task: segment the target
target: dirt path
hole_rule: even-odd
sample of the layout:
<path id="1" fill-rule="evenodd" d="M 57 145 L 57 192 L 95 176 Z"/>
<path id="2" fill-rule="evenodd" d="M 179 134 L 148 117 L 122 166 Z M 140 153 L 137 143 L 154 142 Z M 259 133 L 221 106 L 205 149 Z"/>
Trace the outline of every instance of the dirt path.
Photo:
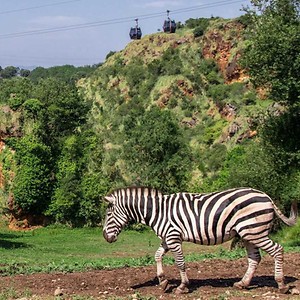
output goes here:
<path id="1" fill-rule="evenodd" d="M 239 280 L 245 272 L 247 265 L 246 258 L 232 261 L 220 260 L 208 260 L 197 263 L 188 263 L 188 274 L 191 282 L 189 294 L 178 296 L 174 294 L 174 287 L 179 284 L 179 273 L 174 266 L 165 266 L 166 276 L 170 279 L 170 287 L 167 293 L 163 293 L 158 287 L 155 277 L 155 266 L 134 268 L 127 268 L 78 273 L 58 274 L 44 274 L 22 275 L 7 277 L 0 277 L 0 289 L 3 293 L 7 288 L 18 292 L 23 295 L 25 291 L 30 291 L 31 295 L 46 296 L 53 296 L 58 287 L 59 287 L 63 294 L 65 299 L 71 299 L 72 295 L 91 296 L 101 299 L 107 299 L 115 296 L 122 297 L 133 296 L 134 300 L 139 298 L 134 295 L 147 296 L 153 296 L 159 299 L 300 299 L 300 295 L 282 295 L 277 292 L 275 282 L 273 277 L 274 267 L 273 259 L 268 256 L 264 256 L 249 290 L 237 290 L 232 287 L 233 283 Z M 285 255 L 285 270 L 286 280 L 290 286 L 295 287 L 300 291 L 300 253 L 290 253 Z"/>

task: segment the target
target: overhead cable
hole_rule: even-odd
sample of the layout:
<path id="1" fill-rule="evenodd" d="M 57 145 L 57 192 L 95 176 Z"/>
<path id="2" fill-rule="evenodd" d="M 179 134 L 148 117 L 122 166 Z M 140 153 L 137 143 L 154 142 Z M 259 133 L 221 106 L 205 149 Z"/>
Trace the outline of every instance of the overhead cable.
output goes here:
<path id="1" fill-rule="evenodd" d="M 47 7 L 61 5 L 74 2 L 83 1 L 81 0 L 67 0 L 69 1 L 64 1 L 58 2 L 47 4 L 35 6 L 22 8 L 9 10 L 5 11 L 0 11 L 0 15 L 2 15 L 14 13 L 18 12 L 32 10 Z"/>
<path id="2" fill-rule="evenodd" d="M 14 38 L 35 35 L 51 33 L 65 31 L 94 27 L 105 26 L 115 24 L 125 23 L 132 22 L 133 19 L 137 18 L 140 20 L 145 20 L 163 16 L 165 15 L 165 12 L 161 12 L 157 13 L 145 14 L 139 16 L 118 18 L 105 20 L 92 22 L 55 27 L 44 29 L 40 29 L 28 31 L 19 32 L 3 34 L 0 34 L 0 39 Z M 201 5 L 184 8 L 180 9 L 172 10 L 171 13 L 174 14 L 179 14 L 203 9 L 232 4 L 241 2 L 245 2 L 247 0 L 232 0 L 234 1 L 222 0 L 224 1 L 219 1 L 208 4 Z"/>

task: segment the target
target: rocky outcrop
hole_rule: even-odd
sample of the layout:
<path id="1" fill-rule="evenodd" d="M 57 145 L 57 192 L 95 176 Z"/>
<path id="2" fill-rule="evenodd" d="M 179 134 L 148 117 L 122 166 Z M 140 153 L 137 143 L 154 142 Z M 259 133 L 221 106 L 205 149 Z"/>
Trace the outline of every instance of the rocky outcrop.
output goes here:
<path id="1" fill-rule="evenodd" d="M 242 34 L 244 29 L 243 25 L 236 21 L 232 21 L 224 24 L 221 28 L 211 30 L 207 32 L 203 38 L 203 49 L 202 53 L 205 58 L 212 58 L 217 62 L 218 66 L 222 72 L 225 79 L 228 84 L 234 81 L 239 81 L 245 77 L 243 70 L 240 66 L 238 62 L 241 55 L 239 49 L 235 46 L 243 39 Z"/>

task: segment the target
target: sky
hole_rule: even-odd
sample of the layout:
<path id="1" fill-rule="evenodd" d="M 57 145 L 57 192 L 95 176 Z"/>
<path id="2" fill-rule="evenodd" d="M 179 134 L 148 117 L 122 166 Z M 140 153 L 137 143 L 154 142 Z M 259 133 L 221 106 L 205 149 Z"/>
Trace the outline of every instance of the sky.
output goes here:
<path id="1" fill-rule="evenodd" d="M 103 62 L 110 51 L 119 51 L 125 48 L 130 41 L 129 34 L 130 27 L 135 26 L 135 18 L 139 19 L 139 25 L 142 30 L 143 36 L 157 32 L 162 29 L 163 22 L 167 16 L 166 11 L 170 9 L 170 18 L 183 23 L 190 18 L 213 17 L 232 18 L 237 17 L 243 14 L 242 8 L 250 5 L 250 0 L 0 0 L 0 66 L 3 68 L 7 66 L 14 66 L 28 68 L 40 66 L 47 68 L 48 67 L 68 64 L 76 66 L 91 65 Z"/>

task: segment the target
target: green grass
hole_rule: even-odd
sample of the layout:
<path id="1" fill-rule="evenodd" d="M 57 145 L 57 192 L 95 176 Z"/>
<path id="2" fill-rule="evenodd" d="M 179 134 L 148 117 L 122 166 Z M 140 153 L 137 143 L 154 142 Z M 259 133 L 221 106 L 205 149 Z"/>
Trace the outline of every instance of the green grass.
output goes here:
<path id="1" fill-rule="evenodd" d="M 39 272 L 69 272 L 108 268 L 114 268 L 126 266 L 142 266 L 154 264 L 154 254 L 160 244 L 159 240 L 152 231 L 148 230 L 141 232 L 126 230 L 120 234 L 117 242 L 110 244 L 106 242 L 102 236 L 102 232 L 100 228 L 92 228 L 72 229 L 65 227 L 51 227 L 37 229 L 30 231 L 10 231 L 4 228 L 0 228 L 0 276 L 16 274 L 25 274 Z M 223 247 L 205 247 L 188 243 L 184 243 L 184 253 L 186 257 L 186 261 L 193 261 L 202 259 L 222 257 L 232 258 L 243 256 L 243 253 L 233 252 L 228 251 Z M 173 258 L 171 254 L 166 257 L 166 263 L 173 263 Z"/>
<path id="2" fill-rule="evenodd" d="M 12 231 L 0 226 L 0 276 L 19 274 L 26 274 L 40 272 L 68 272 L 81 271 L 129 266 L 144 266 L 154 264 L 154 254 L 160 244 L 159 240 L 152 231 L 148 230 L 141 232 L 129 230 L 125 230 L 120 234 L 117 242 L 110 244 L 106 242 L 102 236 L 102 232 L 100 228 L 89 228 L 73 229 L 66 227 L 50 227 L 36 229 L 31 231 Z M 230 243 L 210 247 L 197 245 L 190 243 L 184 243 L 183 247 L 185 256 L 187 262 L 218 258 L 233 259 L 239 258 L 245 256 L 245 251 L 241 249 L 229 251 Z M 170 264 L 174 263 L 172 254 L 168 254 L 165 259 L 166 264 Z M 293 251 L 299 251 L 299 247 L 295 247 Z"/>

